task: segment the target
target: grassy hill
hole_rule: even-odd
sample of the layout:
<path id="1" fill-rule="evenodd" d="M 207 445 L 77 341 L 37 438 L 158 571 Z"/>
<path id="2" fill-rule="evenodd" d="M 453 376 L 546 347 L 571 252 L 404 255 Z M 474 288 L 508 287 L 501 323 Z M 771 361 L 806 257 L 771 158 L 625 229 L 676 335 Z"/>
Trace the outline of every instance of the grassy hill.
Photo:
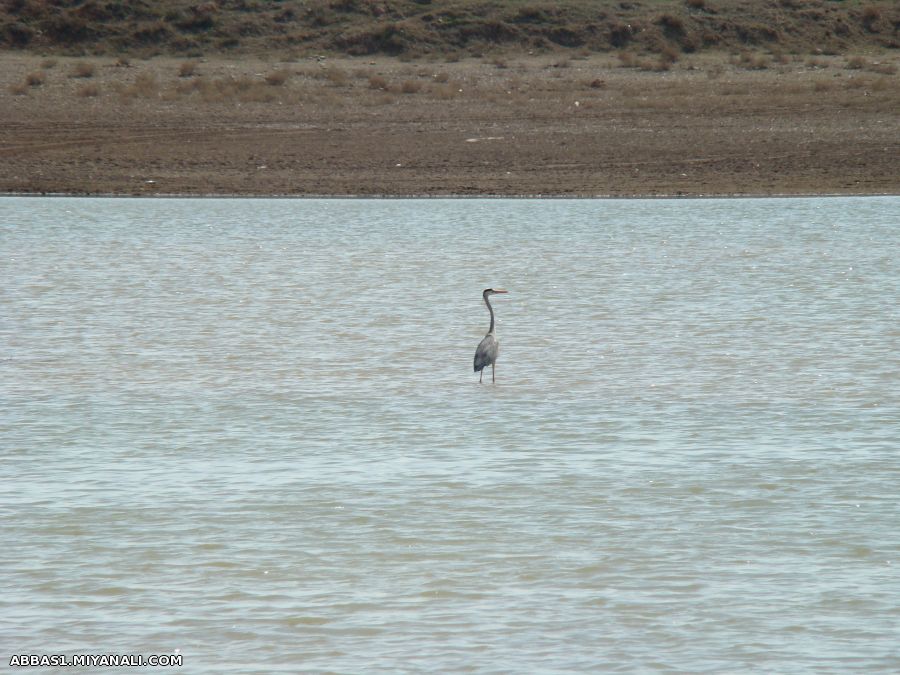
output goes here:
<path id="1" fill-rule="evenodd" d="M 900 3 L 845 0 L 670 0 L 588 1 L 501 0 L 493 3 L 470 0 L 219 0 L 196 2 L 167 0 L 2 0 L 0 7 L 0 48 L 71 54 L 197 55 L 218 53 L 273 54 L 342 53 L 352 55 L 384 54 L 413 57 L 558 50 L 600 51 L 625 50 L 658 53 L 689 53 L 707 50 L 765 49 L 783 53 L 840 53 L 900 48 Z"/>

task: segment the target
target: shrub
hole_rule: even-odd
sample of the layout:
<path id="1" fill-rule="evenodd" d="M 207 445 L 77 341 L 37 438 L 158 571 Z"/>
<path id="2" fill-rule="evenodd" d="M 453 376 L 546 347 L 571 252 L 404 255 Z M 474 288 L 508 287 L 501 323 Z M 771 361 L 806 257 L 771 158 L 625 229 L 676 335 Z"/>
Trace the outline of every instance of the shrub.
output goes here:
<path id="1" fill-rule="evenodd" d="M 93 63 L 80 61 L 81 62 L 76 63 L 71 71 L 69 76 L 73 78 L 90 78 L 94 76 L 96 68 Z"/>
<path id="2" fill-rule="evenodd" d="M 30 43 L 34 36 L 34 31 L 31 27 L 24 23 L 16 22 L 6 27 L 6 31 L 11 44 L 17 47 L 25 47 Z"/>
<path id="3" fill-rule="evenodd" d="M 382 76 L 378 75 L 373 75 L 368 78 L 369 88 L 379 90 L 383 90 L 387 89 L 388 83 L 386 79 Z"/>
<path id="4" fill-rule="evenodd" d="M 272 86 L 281 86 L 285 84 L 291 76 L 291 72 L 286 69 L 282 69 L 267 74 L 264 79 L 265 79 L 266 83 Z"/>
<path id="5" fill-rule="evenodd" d="M 656 72 L 664 72 L 670 70 L 672 66 L 671 62 L 663 58 L 661 58 L 655 61 L 649 60 L 643 60 L 638 63 L 638 67 L 642 70 Z"/>
<path id="6" fill-rule="evenodd" d="M 239 91 L 238 98 L 243 102 L 270 102 L 276 99 L 276 94 L 267 87 L 261 83 L 257 82 L 248 87 Z"/>
<path id="7" fill-rule="evenodd" d="M 99 95 L 100 89 L 98 85 L 93 83 L 89 83 L 81 86 L 77 91 L 77 95 L 81 97 L 95 97 Z"/>
<path id="8" fill-rule="evenodd" d="M 707 78 L 711 80 L 717 79 L 722 76 L 724 70 L 724 66 L 720 63 L 714 63 L 706 72 Z"/>
<path id="9" fill-rule="evenodd" d="M 871 89 L 874 91 L 880 92 L 885 91 L 889 91 L 893 90 L 895 86 L 892 79 L 887 77 L 880 77 L 872 83 Z"/>
<path id="10" fill-rule="evenodd" d="M 866 59 L 860 56 L 853 56 L 848 59 L 847 66 L 848 69 L 861 69 L 865 67 L 867 63 Z"/>
<path id="11" fill-rule="evenodd" d="M 154 74 L 145 72 L 143 73 L 138 73 L 133 83 L 122 92 L 126 96 L 144 98 L 156 98 L 159 94 L 159 84 Z"/>
<path id="12" fill-rule="evenodd" d="M 790 63 L 790 57 L 782 51 L 776 49 L 772 51 L 772 56 L 776 63 L 782 65 L 786 65 Z"/>
<path id="13" fill-rule="evenodd" d="M 619 60 L 622 67 L 628 68 L 632 68 L 637 66 L 637 58 L 635 54 L 631 52 L 624 51 L 618 53 L 617 56 Z"/>
<path id="14" fill-rule="evenodd" d="M 417 93 L 421 90 L 422 86 L 420 83 L 410 80 L 405 80 L 401 85 L 401 92 L 405 94 L 412 94 Z"/>
<path id="15" fill-rule="evenodd" d="M 663 47 L 660 51 L 660 59 L 669 63 L 675 63 L 680 58 L 680 52 L 675 46 L 668 44 Z"/>
<path id="16" fill-rule="evenodd" d="M 42 69 L 50 69 L 54 68 L 57 64 L 57 59 L 49 58 L 42 61 L 41 66 Z"/>
<path id="17" fill-rule="evenodd" d="M 750 52 L 742 52 L 740 56 L 739 65 L 745 69 L 754 70 L 763 70 L 768 68 L 769 64 L 768 58 L 764 55 Z"/>
<path id="18" fill-rule="evenodd" d="M 91 24 L 75 14 L 57 14 L 52 16 L 44 22 L 44 33 L 54 41 L 69 45 L 86 40 L 94 36 L 95 31 Z"/>
<path id="19" fill-rule="evenodd" d="M 16 84 L 9 85 L 9 91 L 14 95 L 18 96 L 27 95 L 28 91 L 28 85 L 21 83 Z"/>
<path id="20" fill-rule="evenodd" d="M 344 86 L 348 84 L 349 80 L 349 76 L 346 71 L 334 66 L 329 66 L 323 70 L 324 77 L 336 86 Z"/>
<path id="21" fill-rule="evenodd" d="M 610 44 L 614 47 L 619 48 L 627 46 L 633 39 L 637 31 L 631 24 L 623 23 L 617 23 L 611 27 L 609 35 Z"/>
<path id="22" fill-rule="evenodd" d="M 657 18 L 657 22 L 663 29 L 666 35 L 673 36 L 683 35 L 685 31 L 683 20 L 678 16 L 666 13 Z"/>
<path id="23" fill-rule="evenodd" d="M 897 66 L 893 64 L 887 63 L 874 62 L 868 66 L 868 70 L 885 75 L 897 74 L 898 70 Z"/>
<path id="24" fill-rule="evenodd" d="M 39 71 L 27 74 L 25 78 L 25 84 L 31 87 L 41 86 L 45 81 L 46 77 L 44 73 Z"/>
<path id="25" fill-rule="evenodd" d="M 878 33 L 879 29 L 878 24 L 881 18 L 881 12 L 879 8 L 873 5 L 869 5 L 863 8 L 861 18 L 862 18 L 862 22 L 867 31 L 874 33 Z"/>
<path id="26" fill-rule="evenodd" d="M 435 91 L 436 97 L 442 100 L 448 100 L 453 98 L 457 96 L 458 92 L 458 88 L 451 84 L 448 84 L 437 87 Z"/>
<path id="27" fill-rule="evenodd" d="M 196 74 L 197 67 L 197 63 L 192 61 L 183 62 L 180 66 L 178 73 L 179 77 L 190 77 Z"/>

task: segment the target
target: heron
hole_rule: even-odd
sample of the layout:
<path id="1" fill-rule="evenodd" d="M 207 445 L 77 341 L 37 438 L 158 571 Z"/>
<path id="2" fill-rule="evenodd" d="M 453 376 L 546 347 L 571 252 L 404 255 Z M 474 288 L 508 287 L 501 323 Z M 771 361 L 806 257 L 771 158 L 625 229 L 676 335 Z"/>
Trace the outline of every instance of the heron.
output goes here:
<path id="1" fill-rule="evenodd" d="M 489 364 L 492 369 L 492 382 L 495 382 L 495 364 L 499 351 L 499 344 L 495 334 L 495 322 L 493 309 L 489 300 L 489 296 L 496 294 L 504 294 L 509 292 L 503 289 L 498 289 L 488 288 L 483 291 L 483 299 L 490 313 L 490 324 L 489 331 L 479 344 L 476 350 L 474 358 L 474 372 L 480 372 L 479 383 L 482 384 L 483 370 Z"/>

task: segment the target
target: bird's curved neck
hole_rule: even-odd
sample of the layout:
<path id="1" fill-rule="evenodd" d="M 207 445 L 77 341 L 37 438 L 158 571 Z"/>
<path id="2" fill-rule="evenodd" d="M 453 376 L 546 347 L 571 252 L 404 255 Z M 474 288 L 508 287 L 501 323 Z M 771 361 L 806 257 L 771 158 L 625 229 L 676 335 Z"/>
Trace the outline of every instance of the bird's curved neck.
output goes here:
<path id="1" fill-rule="evenodd" d="M 495 320 L 493 310 L 487 295 L 482 297 L 490 313 L 490 325 L 489 329 L 488 334 L 493 334 L 495 330 Z"/>

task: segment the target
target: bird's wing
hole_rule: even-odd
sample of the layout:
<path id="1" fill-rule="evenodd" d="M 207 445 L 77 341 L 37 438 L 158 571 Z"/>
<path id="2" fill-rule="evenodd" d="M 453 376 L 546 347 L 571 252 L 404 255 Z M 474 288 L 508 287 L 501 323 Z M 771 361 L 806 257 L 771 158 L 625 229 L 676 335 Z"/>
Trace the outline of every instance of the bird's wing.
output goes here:
<path id="1" fill-rule="evenodd" d="M 488 333 L 479 344 L 476 350 L 474 360 L 474 371 L 482 370 L 486 365 L 493 363 L 498 352 L 498 343 L 494 335 Z"/>

